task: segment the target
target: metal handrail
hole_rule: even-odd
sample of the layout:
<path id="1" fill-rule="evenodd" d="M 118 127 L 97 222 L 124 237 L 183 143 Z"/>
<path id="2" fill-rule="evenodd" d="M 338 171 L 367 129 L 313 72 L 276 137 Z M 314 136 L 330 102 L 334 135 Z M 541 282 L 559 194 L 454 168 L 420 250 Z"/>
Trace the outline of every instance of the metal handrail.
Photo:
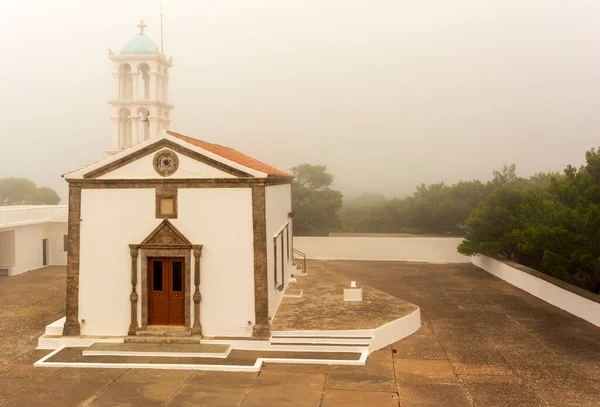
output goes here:
<path id="1" fill-rule="evenodd" d="M 300 265 L 303 273 L 306 274 L 307 271 L 306 254 L 294 248 L 292 248 L 292 261 Z"/>

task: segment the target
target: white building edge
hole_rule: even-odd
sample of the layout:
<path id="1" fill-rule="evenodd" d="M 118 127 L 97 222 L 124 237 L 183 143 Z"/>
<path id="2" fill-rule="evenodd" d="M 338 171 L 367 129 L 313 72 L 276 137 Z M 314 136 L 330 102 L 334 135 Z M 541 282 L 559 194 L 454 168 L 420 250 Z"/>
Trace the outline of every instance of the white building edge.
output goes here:
<path id="1" fill-rule="evenodd" d="M 13 276 L 31 270 L 50 265 L 66 265 L 68 244 L 67 239 L 67 205 L 17 205 L 15 206 L 0 206 L 0 276 Z"/>

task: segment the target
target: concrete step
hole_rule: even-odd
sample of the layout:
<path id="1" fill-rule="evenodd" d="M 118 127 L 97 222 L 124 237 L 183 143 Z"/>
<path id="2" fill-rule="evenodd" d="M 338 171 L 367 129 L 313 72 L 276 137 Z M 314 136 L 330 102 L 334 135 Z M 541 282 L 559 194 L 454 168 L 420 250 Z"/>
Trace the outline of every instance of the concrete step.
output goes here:
<path id="1" fill-rule="evenodd" d="M 168 330 L 164 331 L 154 330 L 145 330 L 143 331 L 137 331 L 135 336 L 142 337 L 188 337 L 192 336 L 191 331 L 187 330 Z"/>
<path id="2" fill-rule="evenodd" d="M 338 344 L 313 344 L 291 343 L 271 343 L 269 346 L 269 350 L 273 351 L 296 352 L 321 352 L 344 353 L 357 353 L 368 352 L 370 346 L 351 344 L 342 345 Z"/>
<path id="3" fill-rule="evenodd" d="M 185 326 L 181 325 L 148 325 L 145 330 L 152 331 L 158 331 L 162 332 L 165 331 L 178 332 L 189 331 L 189 328 Z"/>
<path id="4" fill-rule="evenodd" d="M 290 288 L 288 287 L 285 292 L 284 295 L 285 298 L 301 298 L 303 294 L 303 290 L 302 289 L 298 289 Z"/>
<path id="5" fill-rule="evenodd" d="M 114 343 L 96 343 L 81 352 L 83 356 L 113 356 L 136 357 L 187 357 L 194 358 L 198 357 L 211 358 L 226 358 L 232 348 L 227 345 L 223 345 L 192 343 L 186 344 L 160 343 L 124 343 L 120 344 Z"/>
<path id="6" fill-rule="evenodd" d="M 317 344 L 322 345 L 344 345 L 367 346 L 370 344 L 372 337 L 296 337 L 288 337 L 290 336 L 279 337 L 273 336 L 270 340 L 270 344 L 294 344 L 313 345 Z"/>
<path id="7" fill-rule="evenodd" d="M 301 268 L 295 267 L 296 268 L 292 269 L 291 274 L 292 277 L 305 276 L 307 276 L 307 272 L 304 272 Z"/>
<path id="8" fill-rule="evenodd" d="M 200 343 L 200 336 L 186 336 L 182 337 L 172 336 L 129 336 L 124 338 L 124 343 L 142 343 L 175 344 L 196 344 Z"/>
<path id="9" fill-rule="evenodd" d="M 45 331 L 45 335 L 54 336 L 58 336 L 62 335 L 63 331 L 64 324 L 66 320 L 66 317 L 63 317 L 58 320 L 46 326 Z"/>

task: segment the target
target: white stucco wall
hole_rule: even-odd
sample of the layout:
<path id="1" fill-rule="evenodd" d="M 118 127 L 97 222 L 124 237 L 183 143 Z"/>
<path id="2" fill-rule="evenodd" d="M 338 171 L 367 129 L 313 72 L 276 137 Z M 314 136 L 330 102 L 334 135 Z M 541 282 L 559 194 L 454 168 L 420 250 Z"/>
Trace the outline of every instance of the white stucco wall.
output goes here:
<path id="1" fill-rule="evenodd" d="M 0 231 L 0 267 L 7 266 L 14 266 L 15 262 L 14 229 L 9 231 Z"/>
<path id="2" fill-rule="evenodd" d="M 218 169 L 190 158 L 182 154 L 177 154 L 179 161 L 179 166 L 176 172 L 168 177 L 181 179 L 186 178 L 234 178 L 234 176 Z M 101 179 L 147 179 L 156 178 L 157 174 L 154 169 L 153 164 L 153 159 L 156 153 L 154 152 L 122 167 L 116 169 L 99 177 Z"/>
<path id="3" fill-rule="evenodd" d="M 42 243 L 43 239 L 48 239 L 47 265 L 66 265 L 66 254 L 63 250 L 63 235 L 67 234 L 67 222 L 46 222 L 20 226 L 9 229 L 14 233 L 14 262 L 11 270 L 10 275 L 14 275 L 38 268 L 43 267 L 43 254 Z"/>
<path id="4" fill-rule="evenodd" d="M 470 257 L 457 253 L 456 248 L 463 238 L 426 237 L 294 237 L 294 248 L 304 252 L 308 258 L 330 260 L 376 260 L 407 261 L 441 263 L 470 263 Z"/>
<path id="5" fill-rule="evenodd" d="M 171 222 L 194 244 L 203 244 L 201 260 L 201 320 L 204 336 L 251 336 L 252 330 L 248 325 L 248 321 L 254 322 L 254 268 L 252 206 L 251 188 L 203 188 L 199 189 L 179 189 L 179 217 Z"/>
<path id="6" fill-rule="evenodd" d="M 68 222 L 54 222 L 47 224 L 47 232 L 50 242 L 50 246 L 49 250 L 50 254 L 50 265 L 67 265 L 67 251 L 64 250 L 64 236 L 68 234 Z"/>
<path id="7" fill-rule="evenodd" d="M 278 291 L 275 287 L 274 264 L 275 255 L 273 239 L 289 221 L 288 215 L 291 211 L 291 187 L 289 183 L 284 185 L 272 186 L 266 187 L 266 193 L 265 197 L 266 205 L 267 250 L 268 279 L 269 295 L 269 316 L 273 318 L 283 296 L 283 291 Z M 288 262 L 286 253 L 287 245 L 287 235 L 284 238 L 284 246 L 282 249 L 280 238 L 277 242 L 277 260 L 278 274 L 281 273 L 281 256 L 285 256 L 284 286 L 287 286 L 291 272 L 291 256 Z M 290 240 L 290 251 L 292 244 Z"/>
<path id="8" fill-rule="evenodd" d="M 198 189 L 180 189 L 178 193 L 178 218 L 171 221 L 193 244 L 203 244 L 201 260 L 201 321 L 204 334 L 208 336 L 251 336 L 248 321 L 254 322 L 253 253 L 251 192 L 249 188 L 202 188 Z M 82 196 L 79 318 L 85 320 L 81 329 L 82 335 L 126 335 L 130 320 L 130 261 L 129 244 L 142 242 L 162 221 L 155 218 L 155 189 L 83 189 Z M 138 263 L 138 294 L 141 292 L 141 259 Z M 193 293 L 193 266 L 192 262 L 192 282 L 188 288 Z M 141 308 L 141 294 L 140 299 L 138 314 Z"/>
<path id="9" fill-rule="evenodd" d="M 497 260 L 484 255 L 472 256 L 472 263 L 477 266 L 503 280 L 547 302 L 595 325 L 600 327 L 600 303 L 596 302 L 560 287 L 542 279 Z"/>
<path id="10" fill-rule="evenodd" d="M 17 205 L 15 206 L 0 206 L 0 266 L 10 266 L 9 275 L 15 275 L 30 270 L 39 268 L 43 266 L 43 251 L 42 239 L 48 239 L 47 265 L 66 265 L 66 253 L 63 249 L 63 235 L 67 235 L 67 213 L 68 209 L 66 205 Z"/>

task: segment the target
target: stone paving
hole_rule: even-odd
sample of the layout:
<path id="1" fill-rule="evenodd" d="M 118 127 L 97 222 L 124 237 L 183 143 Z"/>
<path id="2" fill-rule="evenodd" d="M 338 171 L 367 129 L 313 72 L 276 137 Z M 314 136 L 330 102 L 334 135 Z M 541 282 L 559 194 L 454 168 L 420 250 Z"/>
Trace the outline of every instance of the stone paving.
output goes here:
<path id="1" fill-rule="evenodd" d="M 266 365 L 260 373 L 203 372 L 117 369 L 33 368 L 32 363 L 48 352 L 34 350 L 37 338 L 46 325 L 64 315 L 65 268 L 47 268 L 12 277 L 0 277 L 0 405 L 5 406 L 261 406 L 322 406 L 408 407 L 413 406 L 600 406 L 600 329 L 541 301 L 470 265 L 439 265 L 392 262 L 332 261 L 311 263 L 420 306 L 424 325 L 416 334 L 372 354 L 364 366 Z"/>
<path id="2" fill-rule="evenodd" d="M 343 291 L 349 284 L 348 279 L 337 273 L 330 270 L 325 262 L 312 262 L 310 271 L 307 276 L 298 277 L 296 282 L 291 282 L 286 290 L 290 289 L 304 292 L 300 298 L 284 297 L 271 324 L 271 331 L 335 330 L 374 329 L 400 318 L 406 317 L 417 310 L 418 306 L 394 296 L 368 286 L 363 287 L 363 302 L 341 301 Z"/>

